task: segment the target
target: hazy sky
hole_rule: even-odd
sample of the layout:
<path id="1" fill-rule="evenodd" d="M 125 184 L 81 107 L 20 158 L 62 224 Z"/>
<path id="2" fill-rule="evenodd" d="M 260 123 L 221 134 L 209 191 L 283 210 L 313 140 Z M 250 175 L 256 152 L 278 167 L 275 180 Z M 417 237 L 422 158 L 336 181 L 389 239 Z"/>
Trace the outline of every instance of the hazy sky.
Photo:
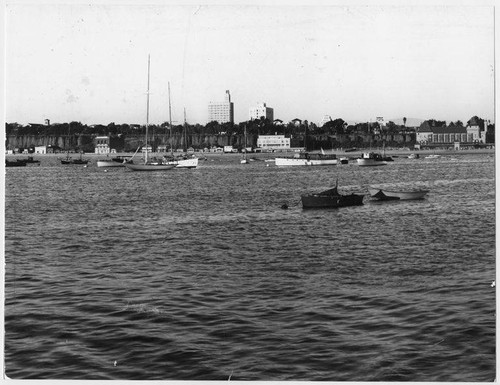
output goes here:
<path id="1" fill-rule="evenodd" d="M 168 122 L 168 82 L 170 82 L 173 120 L 181 124 L 185 107 L 188 122 L 206 124 L 209 101 L 222 101 L 226 90 L 230 90 L 237 122 L 248 120 L 248 109 L 260 101 L 275 109 L 275 117 L 287 121 L 297 117 L 319 123 L 325 114 L 347 120 L 368 121 L 380 116 L 389 119 L 406 117 L 412 118 L 466 121 L 473 116 L 494 120 L 494 13 L 492 5 L 472 6 L 395 6 L 257 5 L 253 6 L 199 5 L 176 6 L 158 3 L 147 5 L 92 3 L 43 4 L 37 5 L 8 1 L 6 9 L 6 122 L 33 123 L 79 121 L 86 124 L 146 123 L 147 57 L 151 54 L 150 123 Z"/>

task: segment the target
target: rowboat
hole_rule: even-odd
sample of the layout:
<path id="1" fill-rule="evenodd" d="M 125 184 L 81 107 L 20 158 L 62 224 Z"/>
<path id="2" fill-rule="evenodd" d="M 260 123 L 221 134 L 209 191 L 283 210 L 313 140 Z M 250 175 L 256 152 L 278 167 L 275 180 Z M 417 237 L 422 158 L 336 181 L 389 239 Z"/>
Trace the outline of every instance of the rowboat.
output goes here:
<path id="1" fill-rule="evenodd" d="M 410 200 L 423 199 L 430 190 L 418 190 L 398 191 L 382 189 L 370 187 L 369 192 L 371 197 L 376 198 L 380 200 Z"/>
<path id="2" fill-rule="evenodd" d="M 303 209 L 324 208 L 335 208 L 362 205 L 363 201 L 364 195 L 355 194 L 343 195 L 339 193 L 336 185 L 335 187 L 316 194 L 302 195 L 301 198 Z"/>

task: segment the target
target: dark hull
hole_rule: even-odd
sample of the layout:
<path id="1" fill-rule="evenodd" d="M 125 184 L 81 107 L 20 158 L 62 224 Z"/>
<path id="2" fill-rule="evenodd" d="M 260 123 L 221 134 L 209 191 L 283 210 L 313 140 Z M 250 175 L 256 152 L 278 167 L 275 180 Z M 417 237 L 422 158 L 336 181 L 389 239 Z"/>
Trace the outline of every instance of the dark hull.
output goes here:
<path id="1" fill-rule="evenodd" d="M 23 161 L 18 160 L 14 161 L 10 161 L 6 160 L 6 167 L 25 167 L 26 165 L 27 164 Z"/>
<path id="2" fill-rule="evenodd" d="M 314 194 L 310 195 L 305 195 L 301 196 L 302 204 L 304 209 L 321 208 L 335 208 L 353 206 L 362 205 L 363 201 L 364 195 L 350 194 L 352 195 L 325 195 Z"/>

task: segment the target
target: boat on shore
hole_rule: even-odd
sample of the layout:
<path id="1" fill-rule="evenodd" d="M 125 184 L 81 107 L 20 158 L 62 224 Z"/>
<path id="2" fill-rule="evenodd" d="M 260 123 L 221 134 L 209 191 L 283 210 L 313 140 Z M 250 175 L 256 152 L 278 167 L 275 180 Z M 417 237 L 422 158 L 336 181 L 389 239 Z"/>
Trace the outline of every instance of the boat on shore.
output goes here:
<path id="1" fill-rule="evenodd" d="M 384 159 L 384 157 L 378 153 L 372 152 L 368 152 L 370 153 L 362 153 L 360 158 L 356 159 L 359 166 L 380 166 L 387 165 L 387 163 Z"/>
<path id="2" fill-rule="evenodd" d="M 369 190 L 370 196 L 379 200 L 412 200 L 423 199 L 430 190 L 425 190 L 421 189 L 417 190 L 409 190 L 403 191 L 389 190 L 371 187 L 367 190 Z"/>
<path id="3" fill-rule="evenodd" d="M 337 165 L 338 161 L 336 154 L 312 153 L 304 152 L 291 157 L 275 157 L 275 166 L 318 166 Z"/>
<path id="4" fill-rule="evenodd" d="M 364 194 L 354 194 L 354 193 L 347 195 L 340 194 L 338 191 L 338 182 L 335 187 L 324 191 L 319 193 L 314 194 L 302 195 L 301 198 L 303 209 L 328 208 L 335 208 L 352 206 L 363 205 Z"/>

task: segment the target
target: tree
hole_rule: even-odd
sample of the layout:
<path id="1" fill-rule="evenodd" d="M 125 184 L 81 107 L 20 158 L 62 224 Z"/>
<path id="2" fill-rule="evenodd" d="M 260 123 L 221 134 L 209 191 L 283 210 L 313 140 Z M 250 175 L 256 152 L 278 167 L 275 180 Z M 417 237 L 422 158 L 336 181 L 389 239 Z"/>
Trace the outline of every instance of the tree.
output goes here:
<path id="1" fill-rule="evenodd" d="M 347 126 L 347 124 L 343 119 L 337 118 L 337 119 L 326 122 L 323 126 L 323 128 L 327 134 L 340 135 L 345 133 L 345 130 Z"/>
<path id="2" fill-rule="evenodd" d="M 407 118 L 406 117 L 403 117 L 403 123 L 406 128 L 406 124 Z"/>

